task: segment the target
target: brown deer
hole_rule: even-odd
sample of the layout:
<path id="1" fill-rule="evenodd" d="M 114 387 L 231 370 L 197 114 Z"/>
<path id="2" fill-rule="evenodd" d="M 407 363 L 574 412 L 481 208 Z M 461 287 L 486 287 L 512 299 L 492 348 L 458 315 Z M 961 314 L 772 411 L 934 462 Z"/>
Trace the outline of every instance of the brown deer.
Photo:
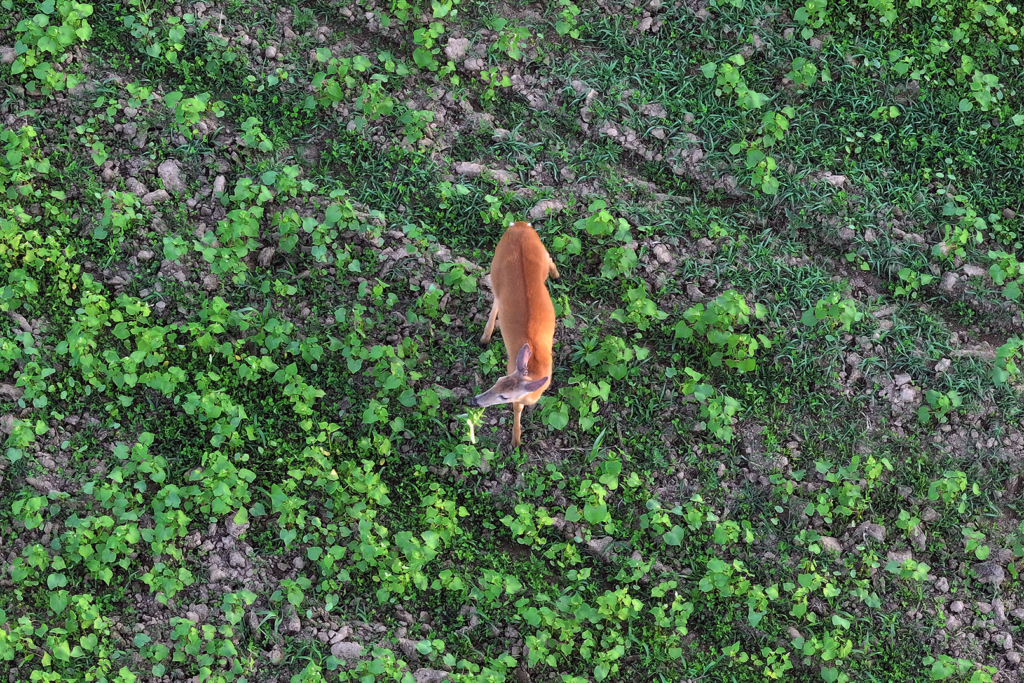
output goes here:
<path id="1" fill-rule="evenodd" d="M 555 265 L 536 232 L 529 223 L 519 221 L 510 224 L 496 247 L 491 267 L 491 278 L 494 302 L 480 343 L 489 344 L 496 320 L 508 353 L 507 375 L 499 378 L 492 388 L 470 400 L 471 406 L 482 407 L 506 403 L 513 403 L 514 418 L 512 445 L 517 448 L 521 442 L 521 415 L 524 405 L 534 405 L 549 385 L 552 371 L 552 350 L 555 327 L 555 311 L 545 282 L 548 277 L 559 278 Z"/>

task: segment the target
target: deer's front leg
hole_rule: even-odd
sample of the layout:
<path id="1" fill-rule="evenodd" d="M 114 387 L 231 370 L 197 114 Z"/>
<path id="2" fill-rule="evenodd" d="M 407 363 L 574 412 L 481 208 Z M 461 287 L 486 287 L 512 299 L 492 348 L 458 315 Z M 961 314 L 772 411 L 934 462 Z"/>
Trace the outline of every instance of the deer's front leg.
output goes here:
<path id="1" fill-rule="evenodd" d="M 521 443 L 521 416 L 524 406 L 522 403 L 513 403 L 514 416 L 513 433 L 512 444 L 513 448 L 518 448 Z"/>

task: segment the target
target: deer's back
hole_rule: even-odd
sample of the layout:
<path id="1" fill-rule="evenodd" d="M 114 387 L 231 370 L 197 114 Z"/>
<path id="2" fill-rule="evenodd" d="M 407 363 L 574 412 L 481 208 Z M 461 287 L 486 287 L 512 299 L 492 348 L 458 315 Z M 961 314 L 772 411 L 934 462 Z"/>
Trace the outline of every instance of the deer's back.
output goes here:
<path id="1" fill-rule="evenodd" d="M 492 287 L 499 306 L 498 324 L 510 356 L 510 367 L 514 370 L 514 357 L 524 343 L 530 343 L 532 352 L 529 368 L 531 376 L 549 374 L 551 365 L 551 351 L 555 327 L 554 308 L 545 283 L 549 272 L 548 255 L 536 231 L 524 224 L 516 224 L 508 229 L 496 247 L 491 269 Z"/>

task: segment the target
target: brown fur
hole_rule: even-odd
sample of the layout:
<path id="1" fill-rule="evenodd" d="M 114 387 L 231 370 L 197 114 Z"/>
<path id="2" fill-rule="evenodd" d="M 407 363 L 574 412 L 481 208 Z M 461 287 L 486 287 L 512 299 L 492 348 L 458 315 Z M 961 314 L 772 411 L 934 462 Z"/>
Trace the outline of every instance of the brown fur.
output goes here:
<path id="1" fill-rule="evenodd" d="M 492 389 L 474 398 L 472 403 L 484 406 L 511 401 L 514 410 L 513 447 L 520 444 L 520 417 L 523 406 L 535 404 L 550 384 L 552 369 L 552 350 L 555 327 L 554 308 L 545 283 L 547 277 L 559 278 L 558 271 L 535 230 L 527 223 L 519 221 L 509 227 L 497 245 L 491 268 L 492 289 L 495 299 L 481 343 L 488 344 L 496 321 L 508 352 L 507 375 L 499 379 Z M 525 361 L 525 367 L 518 367 L 517 360 Z M 544 381 L 537 387 L 538 380 Z"/>

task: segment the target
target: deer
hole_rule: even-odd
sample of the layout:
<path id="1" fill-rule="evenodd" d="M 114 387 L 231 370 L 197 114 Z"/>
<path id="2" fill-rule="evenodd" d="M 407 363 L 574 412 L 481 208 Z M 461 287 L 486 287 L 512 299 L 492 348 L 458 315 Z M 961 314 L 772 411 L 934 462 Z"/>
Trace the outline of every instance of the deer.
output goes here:
<path id="1" fill-rule="evenodd" d="M 553 364 L 552 349 L 556 324 L 554 309 L 546 284 L 547 277 L 560 278 L 556 266 L 531 224 L 523 221 L 511 222 L 497 245 L 491 265 L 491 281 L 494 300 L 484 332 L 480 340 L 482 345 L 488 345 L 497 321 L 508 355 L 507 374 L 497 380 L 491 389 L 470 399 L 470 406 L 481 407 L 512 403 L 514 418 L 511 447 L 518 448 L 521 443 L 521 416 L 524 406 L 535 404 L 550 384 Z"/>

